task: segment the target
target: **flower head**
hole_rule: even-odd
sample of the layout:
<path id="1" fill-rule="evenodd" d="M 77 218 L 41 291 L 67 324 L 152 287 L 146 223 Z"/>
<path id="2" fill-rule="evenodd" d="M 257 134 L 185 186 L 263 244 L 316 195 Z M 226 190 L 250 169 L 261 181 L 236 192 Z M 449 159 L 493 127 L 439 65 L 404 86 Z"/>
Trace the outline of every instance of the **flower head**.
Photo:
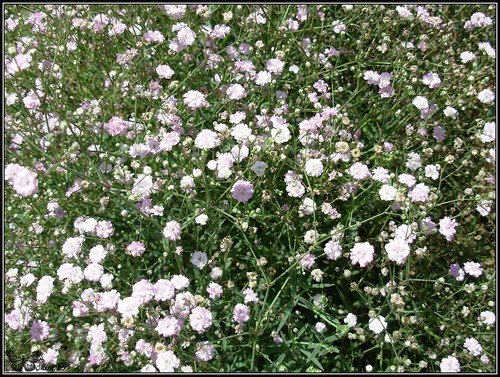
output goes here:
<path id="1" fill-rule="evenodd" d="M 181 226 L 177 221 L 173 221 L 173 220 L 168 222 L 163 230 L 163 234 L 168 240 L 173 241 L 180 240 L 181 238 Z"/>
<path id="2" fill-rule="evenodd" d="M 236 181 L 231 190 L 231 195 L 232 193 L 233 198 L 240 202 L 247 202 L 252 196 L 254 192 L 253 184 L 248 181 L 244 180 L 239 180 L 237 181 Z"/>
<path id="3" fill-rule="evenodd" d="M 362 267 L 366 267 L 373 261 L 374 255 L 374 248 L 371 244 L 367 242 L 361 243 L 356 243 L 350 251 L 350 258 L 353 265 L 358 264 Z"/>
<path id="4" fill-rule="evenodd" d="M 234 308 L 233 309 L 233 318 L 236 322 L 241 323 L 247 322 L 250 318 L 250 309 L 247 305 L 241 304 L 236 304 Z"/>

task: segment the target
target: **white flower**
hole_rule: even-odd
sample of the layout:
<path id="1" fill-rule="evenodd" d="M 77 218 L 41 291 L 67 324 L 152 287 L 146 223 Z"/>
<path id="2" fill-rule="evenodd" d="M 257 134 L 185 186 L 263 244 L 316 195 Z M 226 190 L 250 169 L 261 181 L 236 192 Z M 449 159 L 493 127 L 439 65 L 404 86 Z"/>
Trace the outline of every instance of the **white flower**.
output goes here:
<path id="1" fill-rule="evenodd" d="M 479 317 L 478 318 L 481 322 L 488 325 L 492 325 L 495 324 L 496 317 L 494 313 L 490 311 L 484 311 L 482 312 L 481 312 Z"/>
<path id="2" fill-rule="evenodd" d="M 279 125 L 272 128 L 271 132 L 271 136 L 277 144 L 282 144 L 287 142 L 291 138 L 291 134 L 287 126 L 285 125 Z"/>
<path id="3" fill-rule="evenodd" d="M 134 297 L 127 297 L 119 301 L 117 310 L 124 318 L 129 317 L 134 317 L 138 315 L 140 302 Z"/>
<path id="4" fill-rule="evenodd" d="M 257 161 L 252 165 L 251 170 L 259 177 L 263 175 L 265 171 L 268 166 L 268 164 L 262 161 Z"/>
<path id="5" fill-rule="evenodd" d="M 255 83 L 258 85 L 265 85 L 271 82 L 272 78 L 271 74 L 269 72 L 265 71 L 260 71 L 255 77 Z"/>
<path id="6" fill-rule="evenodd" d="M 480 356 L 483 350 L 482 347 L 478 341 L 474 338 L 466 338 L 464 344 L 464 346 L 472 356 Z"/>
<path id="7" fill-rule="evenodd" d="M 315 330 L 320 334 L 325 332 L 326 330 L 326 324 L 322 322 L 317 322 L 315 326 Z"/>
<path id="8" fill-rule="evenodd" d="M 491 209 L 492 201 L 486 200 L 482 200 L 475 209 L 483 216 L 487 216 L 491 211 Z"/>
<path id="9" fill-rule="evenodd" d="M 170 79 L 173 76 L 174 72 L 168 65 L 159 65 L 158 67 L 157 65 L 156 71 L 160 78 Z"/>
<path id="10" fill-rule="evenodd" d="M 439 178 L 439 172 L 436 165 L 427 165 L 425 168 L 425 177 L 431 178 L 431 179 L 435 180 Z"/>
<path id="11" fill-rule="evenodd" d="M 306 162 L 305 166 L 305 170 L 308 176 L 311 176 L 316 177 L 321 176 L 322 173 L 324 168 L 322 163 L 320 159 L 310 159 Z"/>
<path id="12" fill-rule="evenodd" d="M 197 251 L 195 252 L 194 252 L 191 259 L 191 263 L 195 265 L 197 268 L 202 269 L 207 263 L 208 259 L 207 254 L 201 251 Z"/>
<path id="13" fill-rule="evenodd" d="M 307 215 L 311 215 L 314 211 L 316 207 L 315 202 L 310 198 L 305 198 L 299 208 L 299 216 Z"/>
<path id="14" fill-rule="evenodd" d="M 410 248 L 408 244 L 404 239 L 400 238 L 395 238 L 397 239 L 392 240 L 387 244 L 385 245 L 385 249 L 388 255 L 389 260 L 396 262 L 398 264 L 403 264 L 406 260 L 410 252 Z"/>
<path id="15" fill-rule="evenodd" d="M 418 96 L 413 99 L 412 103 L 417 109 L 421 110 L 429 108 L 429 104 L 427 99 L 426 98 L 421 96 Z"/>
<path id="16" fill-rule="evenodd" d="M 178 31 L 177 37 L 178 41 L 184 45 L 188 46 L 193 44 L 195 40 L 196 36 L 196 35 L 189 27 L 185 26 Z"/>
<path id="17" fill-rule="evenodd" d="M 387 322 L 385 321 L 385 317 L 379 315 L 378 317 L 372 318 L 369 321 L 369 329 L 377 334 L 381 333 L 383 330 L 387 328 Z"/>
<path id="18" fill-rule="evenodd" d="M 156 365 L 160 373 L 165 372 L 174 372 L 175 369 L 179 367 L 180 363 L 180 361 L 176 356 L 171 350 L 166 350 L 168 351 L 162 351 L 157 354 Z"/>
<path id="19" fill-rule="evenodd" d="M 195 223 L 202 225 L 205 225 L 208 219 L 208 216 L 205 214 L 201 214 L 195 218 Z"/>
<path id="20" fill-rule="evenodd" d="M 379 193 L 381 200 L 388 201 L 393 201 L 395 198 L 398 190 L 390 185 L 386 184 L 380 188 Z"/>
<path id="21" fill-rule="evenodd" d="M 141 196 L 146 196 L 150 193 L 153 186 L 153 183 L 152 176 L 150 175 L 139 174 L 136 179 L 134 183 L 134 185 L 132 189 L 132 194 Z"/>
<path id="22" fill-rule="evenodd" d="M 483 143 L 495 141 L 496 137 L 496 129 L 495 122 L 486 122 L 484 126 L 482 133 L 479 136 L 479 138 Z"/>
<path id="23" fill-rule="evenodd" d="M 344 319 L 344 323 L 346 323 L 349 327 L 353 327 L 356 326 L 357 322 L 357 318 L 356 315 L 352 314 L 353 313 L 348 313 Z"/>
<path id="24" fill-rule="evenodd" d="M 441 361 L 440 366 L 440 371 L 443 373 L 456 372 L 460 372 L 460 365 L 458 359 L 452 356 L 448 356 L 447 358 L 443 358 Z"/>
<path id="25" fill-rule="evenodd" d="M 479 101 L 485 104 L 489 104 L 495 101 L 495 94 L 492 90 L 488 89 L 485 89 L 478 93 L 477 97 Z"/>
<path id="26" fill-rule="evenodd" d="M 305 233 L 304 238 L 304 242 L 308 243 L 309 244 L 314 244 L 319 237 L 319 235 L 317 231 L 313 230 L 309 230 Z"/>
<path id="27" fill-rule="evenodd" d="M 455 108 L 448 106 L 443 110 L 444 115 L 448 117 L 451 117 L 452 119 L 456 119 L 458 111 Z"/>
<path id="28" fill-rule="evenodd" d="M 240 162 L 242 161 L 249 156 L 250 151 L 248 147 L 247 146 L 243 144 L 244 145 L 236 145 L 232 148 L 230 153 L 232 154 L 236 162 Z"/>
<path id="29" fill-rule="evenodd" d="M 467 262 L 465 263 L 464 264 L 464 268 L 463 268 L 465 272 L 466 273 L 472 276 L 477 277 L 481 276 L 483 271 L 482 267 L 479 263 L 473 262 Z"/>

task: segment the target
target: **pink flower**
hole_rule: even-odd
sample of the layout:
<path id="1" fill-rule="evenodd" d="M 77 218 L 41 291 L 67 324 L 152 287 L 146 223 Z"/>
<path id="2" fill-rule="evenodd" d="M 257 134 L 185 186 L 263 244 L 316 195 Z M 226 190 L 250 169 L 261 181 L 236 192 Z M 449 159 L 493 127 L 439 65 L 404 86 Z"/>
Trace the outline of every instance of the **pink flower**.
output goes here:
<path id="1" fill-rule="evenodd" d="M 111 222 L 109 221 L 104 220 L 102 221 L 98 221 L 95 229 L 96 233 L 96 235 L 100 238 L 107 238 L 111 236 L 114 232 L 114 230 Z"/>
<path id="2" fill-rule="evenodd" d="M 213 282 L 211 282 L 207 288 L 206 290 L 209 295 L 210 298 L 213 299 L 217 298 L 221 296 L 223 291 L 222 287 L 220 284 Z"/>
<path id="3" fill-rule="evenodd" d="M 175 72 L 167 65 L 159 65 L 158 67 L 157 65 L 156 71 L 160 78 L 170 79 L 173 75 Z"/>
<path id="4" fill-rule="evenodd" d="M 374 247 L 367 242 L 362 243 L 355 243 L 354 247 L 350 251 L 350 258 L 353 265 L 358 264 L 362 267 L 366 267 L 373 261 L 374 255 Z"/>
<path id="5" fill-rule="evenodd" d="M 181 292 L 176 295 L 174 304 L 170 308 L 170 313 L 178 318 L 184 319 L 186 317 L 190 314 L 190 310 L 195 306 L 196 301 L 193 295 L 189 292 Z"/>
<path id="6" fill-rule="evenodd" d="M 206 129 L 204 129 L 196 136 L 195 141 L 195 146 L 201 149 L 209 149 L 214 148 L 220 145 L 221 142 L 217 133 L 213 131 Z"/>
<path id="7" fill-rule="evenodd" d="M 22 168 L 17 171 L 12 181 L 12 185 L 17 194 L 24 196 L 30 196 L 38 192 L 38 184 L 37 173 L 33 172 L 26 168 Z"/>
<path id="8" fill-rule="evenodd" d="M 211 343 L 207 341 L 202 341 L 204 342 L 199 342 L 196 344 L 196 348 L 195 355 L 198 360 L 204 361 L 208 361 L 212 359 L 214 355 L 215 351 L 215 348 L 212 343 Z"/>
<path id="9" fill-rule="evenodd" d="M 416 182 L 415 176 L 405 173 L 398 175 L 398 181 L 403 184 L 407 185 L 408 187 L 412 187 Z"/>
<path id="10" fill-rule="evenodd" d="M 250 318 L 250 308 L 247 306 L 243 304 L 237 304 L 233 309 L 233 318 L 236 322 L 241 323 L 247 322 Z"/>
<path id="11" fill-rule="evenodd" d="M 452 356 L 448 356 L 448 357 L 442 359 L 440 365 L 440 370 L 442 373 L 459 372 L 461 371 L 460 366 L 458 359 Z"/>
<path id="12" fill-rule="evenodd" d="M 286 189 L 289 196 L 294 197 L 299 197 L 303 196 L 305 192 L 305 188 L 301 181 L 302 176 L 290 170 L 285 175 L 285 176 L 284 180 L 286 184 Z"/>
<path id="13" fill-rule="evenodd" d="M 332 240 L 331 240 L 325 244 L 324 251 L 328 260 L 336 260 L 340 257 L 342 256 L 342 247 L 340 243 L 340 242 Z"/>
<path id="14" fill-rule="evenodd" d="M 54 278 L 50 276 L 47 275 L 42 277 L 39 281 L 36 289 L 37 295 L 37 302 L 44 304 L 47 300 L 49 296 L 53 293 L 53 286 Z"/>
<path id="15" fill-rule="evenodd" d="M 160 152 L 161 151 L 171 151 L 175 145 L 177 145 L 180 141 L 180 134 L 177 132 L 173 131 L 164 134 L 160 142 L 158 147 Z"/>
<path id="16" fill-rule="evenodd" d="M 240 202 L 247 202 L 252 196 L 254 192 L 253 184 L 248 181 L 244 180 L 238 180 L 233 186 L 231 192 L 233 198 Z"/>
<path id="17" fill-rule="evenodd" d="M 160 5 L 159 8 L 165 11 L 168 16 L 174 19 L 181 19 L 184 15 L 187 9 L 187 5 Z"/>
<path id="18" fill-rule="evenodd" d="M 460 58 L 462 62 L 463 63 L 465 64 L 476 59 L 476 58 L 475 54 L 470 51 L 465 51 L 460 54 Z"/>
<path id="19" fill-rule="evenodd" d="M 429 187 L 422 183 L 420 183 L 413 187 L 413 189 L 408 192 L 408 196 L 412 201 L 413 202 L 418 202 L 425 203 L 428 199 L 428 198 L 430 191 Z"/>
<path id="20" fill-rule="evenodd" d="M 281 74 L 283 70 L 284 66 L 284 62 L 278 59 L 269 59 L 266 63 L 266 67 L 268 71 L 272 73 Z"/>
<path id="21" fill-rule="evenodd" d="M 181 225 L 176 221 L 169 221 L 163 230 L 163 234 L 168 240 L 173 241 L 180 240 L 181 238 Z"/>
<path id="22" fill-rule="evenodd" d="M 134 185 L 131 191 L 132 194 L 137 195 L 142 198 L 143 197 L 147 196 L 150 194 L 153 187 L 153 179 L 151 175 L 139 174 L 135 180 Z"/>
<path id="23" fill-rule="evenodd" d="M 132 291 L 131 297 L 135 299 L 141 304 L 145 304 L 149 302 L 153 298 L 154 294 L 154 288 L 150 281 L 146 279 L 142 279 L 134 284 L 132 288 L 133 288 L 133 293 Z"/>
<path id="24" fill-rule="evenodd" d="M 390 177 L 389 174 L 388 170 L 382 167 L 376 167 L 372 172 L 372 179 L 385 184 L 388 182 Z"/>
<path id="25" fill-rule="evenodd" d="M 165 337 L 177 336 L 180 332 L 184 323 L 184 321 L 175 317 L 171 315 L 166 317 L 159 320 L 157 325 L 155 329 L 159 334 Z"/>
<path id="26" fill-rule="evenodd" d="M 377 72 L 369 70 L 364 73 L 364 79 L 371 85 L 378 85 L 381 77 Z"/>
<path id="27" fill-rule="evenodd" d="M 430 72 L 426 74 L 425 74 L 422 79 L 423 84 L 426 85 L 431 89 L 439 87 L 441 84 L 441 80 L 438 74 L 434 72 Z"/>
<path id="28" fill-rule="evenodd" d="M 72 258 L 78 258 L 81 252 L 81 248 L 85 238 L 81 236 L 79 237 L 71 237 L 67 239 L 64 243 L 62 247 L 62 251 L 67 257 Z"/>
<path id="29" fill-rule="evenodd" d="M 367 179 L 371 177 L 371 174 L 367 166 L 368 165 L 363 164 L 359 162 L 355 162 L 350 168 L 349 171 L 352 177 L 357 180 L 362 180 Z"/>
<path id="30" fill-rule="evenodd" d="M 113 116 L 104 126 L 110 136 L 121 136 L 125 135 L 128 129 L 128 125 L 127 124 L 122 118 L 115 116 Z"/>
<path id="31" fill-rule="evenodd" d="M 188 46 L 193 44 L 195 40 L 196 36 L 196 35 L 189 27 L 185 26 L 178 30 L 177 39 L 182 45 Z"/>
<path id="32" fill-rule="evenodd" d="M 41 102 L 39 96 L 41 92 L 38 92 L 39 95 L 32 90 L 31 89 L 23 100 L 24 105 L 27 109 L 32 110 L 37 109 L 41 104 Z"/>
<path id="33" fill-rule="evenodd" d="M 145 244 L 139 241 L 133 241 L 128 245 L 126 249 L 128 253 L 134 257 L 136 257 L 142 255 L 145 251 Z"/>
<path id="34" fill-rule="evenodd" d="M 101 323 L 98 325 L 94 325 L 89 328 L 86 340 L 90 340 L 91 344 L 100 345 L 106 341 L 107 337 L 106 333 L 104 329 L 104 325 L 105 324 Z"/>
<path id="35" fill-rule="evenodd" d="M 95 303 L 95 307 L 98 312 L 103 312 L 107 310 L 115 310 L 120 300 L 120 293 L 117 291 L 113 289 L 114 290 L 104 292 L 100 294 L 100 299 L 99 301 Z"/>
<path id="36" fill-rule="evenodd" d="M 180 290 L 188 287 L 189 285 L 189 279 L 186 277 L 182 275 L 173 275 L 170 280 L 174 286 L 174 287 L 176 290 Z"/>
<path id="37" fill-rule="evenodd" d="M 161 32 L 157 31 L 149 31 L 144 34 L 144 39 L 148 42 L 155 42 L 160 43 L 164 42 L 165 39 Z"/>
<path id="38" fill-rule="evenodd" d="M 243 141 L 247 139 L 252 135 L 252 131 L 250 127 L 247 125 L 243 123 L 238 123 L 240 124 L 235 125 L 231 132 L 231 135 L 238 141 Z"/>
<path id="39" fill-rule="evenodd" d="M 450 265 L 449 272 L 457 281 L 463 281 L 465 276 L 465 273 L 458 263 L 455 263 Z"/>
<path id="40" fill-rule="evenodd" d="M 153 289 L 154 299 L 157 301 L 164 301 L 169 300 L 175 297 L 175 289 L 174 285 L 171 281 L 164 279 L 160 279 L 153 285 Z"/>
<path id="41" fill-rule="evenodd" d="M 194 307 L 191 311 L 189 318 L 189 322 L 191 327 L 200 334 L 204 333 L 206 329 L 208 329 L 212 324 L 212 313 L 207 309 L 200 307 Z"/>
<path id="42" fill-rule="evenodd" d="M 447 240 L 447 241 L 451 241 L 454 237 L 456 232 L 455 227 L 459 225 L 455 220 L 447 216 L 440 220 L 439 225 L 439 232 L 443 235 L 444 235 Z"/>
<path id="43" fill-rule="evenodd" d="M 443 127 L 439 126 L 435 126 L 433 130 L 433 137 L 439 142 L 443 142 L 444 139 L 446 134 L 446 130 Z"/>
<path id="44" fill-rule="evenodd" d="M 243 293 L 245 295 L 244 302 L 246 303 L 251 302 L 258 303 L 259 301 L 259 299 L 257 295 L 251 288 L 248 288 L 244 290 Z"/>
<path id="45" fill-rule="evenodd" d="M 479 136 L 479 138 L 483 143 L 495 141 L 496 137 L 496 126 L 495 122 L 488 122 L 484 124 L 484 127 L 482 132 Z"/>
<path id="46" fill-rule="evenodd" d="M 247 94 L 243 86 L 239 84 L 232 84 L 227 88 L 226 93 L 229 98 L 233 100 L 239 100 L 244 98 L 248 95 Z"/>
<path id="47" fill-rule="evenodd" d="M 89 311 L 89 309 L 87 306 L 80 302 L 75 300 L 75 301 L 72 302 L 72 315 L 77 318 L 80 317 L 87 315 Z"/>
<path id="48" fill-rule="evenodd" d="M 425 97 L 421 96 L 417 96 L 413 99 L 412 103 L 417 109 L 422 110 L 429 108 L 429 104 L 427 99 Z"/>
<path id="49" fill-rule="evenodd" d="M 463 268 L 465 272 L 466 273 L 472 276 L 477 277 L 481 276 L 483 271 L 481 264 L 480 264 L 476 262 L 467 262 L 465 263 L 464 264 L 464 268 Z"/>
<path id="50" fill-rule="evenodd" d="M 50 328 L 47 322 L 39 320 L 38 320 L 33 323 L 33 324 L 30 330 L 31 337 L 35 340 L 38 341 L 42 341 L 48 338 L 50 332 Z"/>
<path id="51" fill-rule="evenodd" d="M 5 321 L 11 329 L 16 331 L 20 331 L 26 326 L 27 326 L 32 316 L 28 313 L 30 312 L 24 313 L 18 309 L 14 309 L 9 313 L 5 315 Z"/>
<path id="52" fill-rule="evenodd" d="M 473 356 L 480 356 L 483 350 L 482 347 L 478 341 L 474 338 L 466 338 L 464 344 L 464 348 L 466 348 L 469 353 Z"/>
<path id="53" fill-rule="evenodd" d="M 313 254 L 308 253 L 300 259 L 299 263 L 300 263 L 302 267 L 309 269 L 310 268 L 314 265 L 315 261 L 315 258 Z"/>
<path id="54" fill-rule="evenodd" d="M 46 351 L 42 353 L 42 357 L 45 363 L 54 365 L 57 363 L 57 359 L 59 354 L 59 351 L 55 349 L 51 348 L 48 348 L 47 351 Z"/>
<path id="55" fill-rule="evenodd" d="M 160 373 L 166 372 L 170 373 L 174 372 L 176 368 L 178 368 L 180 364 L 180 360 L 176 356 L 172 350 L 168 350 L 166 351 L 162 351 L 157 354 L 156 362 L 156 366 Z"/>
<path id="56" fill-rule="evenodd" d="M 20 172 L 24 169 L 27 169 L 16 163 L 9 163 L 5 168 L 4 177 L 8 182 L 12 184 L 14 179 L 17 175 Z"/>
<path id="57" fill-rule="evenodd" d="M 86 267 L 84 271 L 84 275 L 87 280 L 95 282 L 99 281 L 102 276 L 104 273 L 104 269 L 102 265 L 95 263 L 91 263 Z"/>
<path id="58" fill-rule="evenodd" d="M 7 64 L 6 70 L 8 73 L 12 75 L 22 70 L 29 68 L 32 60 L 32 56 L 29 54 L 21 54 L 23 53 L 16 55 L 13 59 L 9 64 Z"/>
<path id="59" fill-rule="evenodd" d="M 195 109 L 203 107 L 207 107 L 210 105 L 209 104 L 206 100 L 204 95 L 200 92 L 196 90 L 190 90 L 183 95 L 184 103 L 185 105 L 191 109 Z"/>

